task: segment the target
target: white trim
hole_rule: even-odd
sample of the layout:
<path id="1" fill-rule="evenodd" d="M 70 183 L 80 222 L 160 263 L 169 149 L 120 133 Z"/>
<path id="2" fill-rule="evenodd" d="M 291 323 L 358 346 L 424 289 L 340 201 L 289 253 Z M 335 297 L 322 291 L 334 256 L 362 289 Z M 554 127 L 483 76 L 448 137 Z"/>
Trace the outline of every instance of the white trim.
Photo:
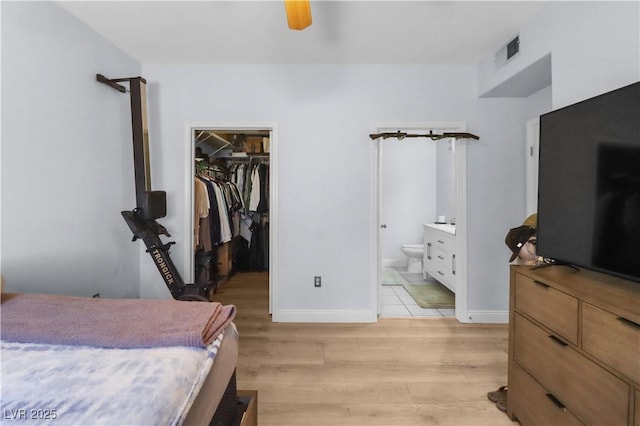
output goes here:
<path id="1" fill-rule="evenodd" d="M 183 276 L 186 283 L 193 283 L 195 279 L 194 274 L 194 234 L 193 236 L 194 229 L 193 216 L 194 182 L 193 178 L 195 174 L 194 157 L 195 159 L 195 145 L 192 139 L 192 130 L 199 126 L 189 125 L 185 126 L 186 135 L 185 140 L 188 141 L 184 144 L 185 150 L 184 156 L 185 162 L 185 193 L 184 214 L 185 218 L 184 223 L 184 231 L 185 249 L 183 254 L 186 271 L 183 271 Z"/>
<path id="2" fill-rule="evenodd" d="M 382 266 L 381 235 L 380 228 L 382 221 L 382 197 L 381 199 L 382 190 L 381 186 L 382 180 L 382 151 L 380 143 L 375 143 L 376 150 L 372 166 L 373 170 L 372 174 L 373 178 L 372 192 L 373 207 L 371 211 L 376 213 L 372 217 L 373 222 L 370 228 L 374 234 L 371 239 L 376 243 L 371 248 L 370 256 L 373 274 L 374 289 L 371 293 L 371 309 L 375 312 L 376 318 L 382 310 L 380 292 L 382 272 Z M 377 133 L 377 127 L 371 126 L 371 133 Z"/>
<path id="3" fill-rule="evenodd" d="M 468 318 L 466 322 L 489 324 L 491 323 L 500 324 L 507 324 L 509 321 L 509 311 L 468 311 Z"/>
<path id="4" fill-rule="evenodd" d="M 472 321 L 467 311 L 468 307 L 467 298 L 467 204 L 467 141 L 457 140 L 455 146 L 456 204 L 456 260 L 457 264 L 456 273 L 456 290 L 455 294 L 456 318 L 461 322 L 468 322 Z M 381 198 L 381 143 L 375 143 L 376 154 L 374 157 L 372 174 L 374 182 L 372 186 L 373 192 L 372 214 L 371 239 L 375 244 L 371 251 L 371 267 L 373 278 L 373 286 L 371 306 L 380 314 L 380 283 L 381 269 L 380 230 Z M 371 125 L 371 133 L 392 132 L 399 130 L 411 131 L 416 130 L 432 129 L 434 133 L 447 132 L 466 132 L 466 122 L 376 122 Z"/>
<path id="5" fill-rule="evenodd" d="M 455 176 L 456 220 L 456 275 L 455 314 L 458 321 L 463 322 L 468 322 L 468 279 L 467 275 L 468 269 L 468 261 L 467 244 L 468 238 L 467 197 L 467 142 L 458 140 L 454 142 L 455 150 Z M 466 131 L 466 125 L 460 131 Z M 457 266 L 462 264 L 462 268 Z"/>
<path id="6" fill-rule="evenodd" d="M 378 320 L 375 311 L 367 310 L 292 310 L 286 309 L 284 310 L 274 310 L 273 315 L 273 322 L 289 322 L 312 323 L 374 323 Z"/>
<path id="7" fill-rule="evenodd" d="M 269 314 L 276 310 L 278 271 L 277 267 L 278 263 L 278 194 L 277 190 L 278 186 L 278 139 L 277 122 L 198 122 L 186 124 L 185 163 L 186 177 L 185 186 L 185 239 L 186 243 L 184 257 L 188 270 L 185 276 L 190 278 L 186 282 L 193 282 L 194 261 L 193 244 L 193 187 L 195 144 L 192 137 L 194 129 L 239 130 L 266 130 L 270 131 L 269 152 L 270 173 L 269 180 L 270 184 L 269 189 L 270 198 L 269 203 Z"/>
<path id="8" fill-rule="evenodd" d="M 275 309 L 277 298 L 278 269 L 276 265 L 279 265 L 278 258 L 279 254 L 277 241 L 279 233 L 278 230 L 278 169 L 278 129 L 277 122 L 271 122 L 269 127 L 270 131 L 269 151 L 270 157 L 269 192 L 270 196 L 269 203 L 269 313 L 271 314 Z"/>

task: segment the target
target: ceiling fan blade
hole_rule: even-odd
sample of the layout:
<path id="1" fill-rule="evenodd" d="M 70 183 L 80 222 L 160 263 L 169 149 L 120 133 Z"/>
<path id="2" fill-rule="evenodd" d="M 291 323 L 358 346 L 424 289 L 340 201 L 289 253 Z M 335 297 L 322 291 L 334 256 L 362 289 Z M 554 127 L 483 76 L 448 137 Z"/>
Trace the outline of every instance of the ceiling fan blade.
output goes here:
<path id="1" fill-rule="evenodd" d="M 288 24 L 289 28 L 295 30 L 302 30 L 311 25 L 312 21 L 310 4 L 310 0 L 285 0 L 285 5 Z"/>

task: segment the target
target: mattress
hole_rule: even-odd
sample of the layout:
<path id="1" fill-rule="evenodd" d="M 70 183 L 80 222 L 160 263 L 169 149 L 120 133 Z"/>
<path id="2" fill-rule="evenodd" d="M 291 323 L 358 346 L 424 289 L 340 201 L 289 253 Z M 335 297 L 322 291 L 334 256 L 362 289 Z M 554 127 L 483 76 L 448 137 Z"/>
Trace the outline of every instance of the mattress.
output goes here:
<path id="1" fill-rule="evenodd" d="M 30 343 L 0 342 L 2 352 L 0 403 L 1 424 L 34 425 L 38 424 L 75 425 L 174 425 L 203 423 L 207 424 L 234 370 L 237 357 L 237 336 L 235 327 L 232 323 L 209 345 L 202 348 L 177 346 L 171 347 L 116 349 Z"/>

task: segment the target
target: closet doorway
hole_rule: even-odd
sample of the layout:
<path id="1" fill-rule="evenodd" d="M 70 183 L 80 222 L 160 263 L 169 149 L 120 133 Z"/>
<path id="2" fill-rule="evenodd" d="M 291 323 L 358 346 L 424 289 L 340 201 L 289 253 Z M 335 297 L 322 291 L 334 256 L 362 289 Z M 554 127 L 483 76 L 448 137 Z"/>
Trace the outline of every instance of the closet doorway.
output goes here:
<path id="1" fill-rule="evenodd" d="M 446 213 L 449 219 L 455 217 L 455 277 L 455 317 L 461 322 L 469 322 L 467 307 L 467 263 L 466 242 L 467 238 L 466 197 L 466 145 L 467 141 L 446 139 L 435 141 L 425 138 L 419 138 L 423 144 L 439 144 L 446 145 L 445 150 L 450 148 L 453 152 L 453 172 L 455 176 L 451 189 L 455 212 Z M 391 193 L 384 171 L 389 174 L 389 168 L 385 161 L 399 161 L 390 155 L 384 156 L 384 144 L 404 143 L 394 138 L 385 139 L 380 138 L 373 141 L 375 152 L 374 159 L 375 181 L 375 206 L 376 216 L 374 234 L 376 245 L 373 276 L 375 276 L 372 303 L 376 308 L 379 316 L 385 317 L 381 313 L 383 295 L 388 289 L 383 289 L 383 283 L 388 279 L 389 254 L 384 249 L 385 239 L 390 240 L 385 234 L 388 228 L 385 215 L 389 210 L 387 204 L 395 201 L 387 199 Z M 437 134 L 447 132 L 466 132 L 465 122 L 440 122 L 400 123 L 374 123 L 370 133 L 402 132 L 423 134 L 432 131 Z M 437 205 L 424 212 L 424 223 L 434 222 L 441 213 L 437 211 Z M 421 243 L 422 223 L 412 227 L 417 227 L 414 239 Z M 398 208 L 408 210 L 414 208 L 412 205 L 403 205 Z M 406 260 L 406 256 L 400 253 L 399 259 Z M 412 194 L 409 198 L 422 196 L 420 194 Z M 397 191 L 403 188 L 396 183 Z M 409 240 L 401 244 L 416 242 Z M 435 193 L 433 197 L 435 203 Z"/>
<path id="2" fill-rule="evenodd" d="M 229 279 L 236 275 L 249 272 L 268 274 L 269 288 L 269 312 L 272 313 L 276 279 L 275 260 L 277 204 L 276 190 L 277 184 L 275 153 L 277 144 L 276 125 L 272 123 L 233 124 L 225 123 L 205 123 L 188 126 L 189 150 L 187 157 L 187 205 L 185 233 L 190 241 L 185 252 L 185 264 L 189 266 L 190 282 L 213 282 L 213 287 L 222 290 Z"/>

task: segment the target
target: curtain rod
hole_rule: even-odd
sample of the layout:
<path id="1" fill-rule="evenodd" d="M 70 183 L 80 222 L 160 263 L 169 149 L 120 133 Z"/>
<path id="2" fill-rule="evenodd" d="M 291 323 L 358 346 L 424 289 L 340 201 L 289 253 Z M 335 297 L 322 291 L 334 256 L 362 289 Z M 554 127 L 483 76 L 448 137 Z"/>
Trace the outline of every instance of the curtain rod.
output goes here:
<path id="1" fill-rule="evenodd" d="M 399 140 L 406 138 L 413 138 L 422 137 L 429 138 L 433 140 L 437 140 L 449 138 L 460 139 L 473 139 L 478 141 L 479 137 L 473 134 L 464 132 L 459 132 L 436 134 L 430 130 L 428 134 L 414 134 L 397 131 L 398 132 L 391 132 L 375 134 L 371 134 L 369 135 L 372 140 L 375 140 L 379 138 L 387 139 L 388 138 L 396 138 Z"/>

